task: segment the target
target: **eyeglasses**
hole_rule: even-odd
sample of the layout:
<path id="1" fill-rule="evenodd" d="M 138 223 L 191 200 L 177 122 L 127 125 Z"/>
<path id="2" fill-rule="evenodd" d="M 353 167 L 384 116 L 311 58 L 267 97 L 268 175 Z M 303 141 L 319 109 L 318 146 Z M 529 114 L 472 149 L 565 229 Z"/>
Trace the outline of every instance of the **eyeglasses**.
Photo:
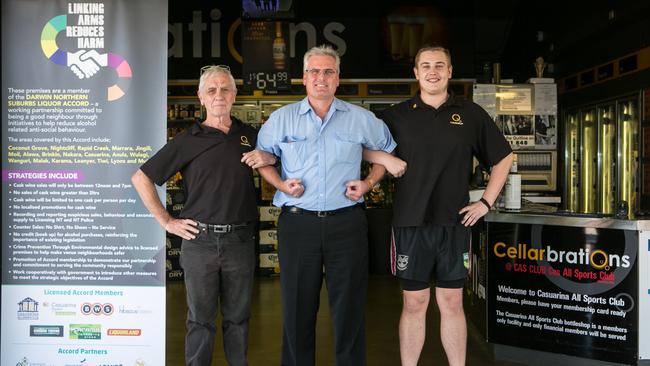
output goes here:
<path id="1" fill-rule="evenodd" d="M 209 70 L 214 69 L 216 69 L 228 71 L 230 72 L 230 66 L 220 64 L 222 65 L 208 65 L 201 67 L 200 72 L 202 74 Z"/>
<path id="2" fill-rule="evenodd" d="M 326 77 L 330 77 L 336 74 L 337 72 L 336 70 L 332 69 L 326 69 L 322 70 L 317 68 L 311 68 L 313 69 L 308 69 L 304 71 L 313 77 L 317 77 L 320 73 L 321 74 Z"/>

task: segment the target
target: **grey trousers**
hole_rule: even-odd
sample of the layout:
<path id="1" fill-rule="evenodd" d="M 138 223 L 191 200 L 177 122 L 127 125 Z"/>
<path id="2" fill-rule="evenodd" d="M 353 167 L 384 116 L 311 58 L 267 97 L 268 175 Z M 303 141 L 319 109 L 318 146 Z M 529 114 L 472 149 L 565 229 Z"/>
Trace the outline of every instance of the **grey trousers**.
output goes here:
<path id="1" fill-rule="evenodd" d="M 186 324 L 187 330 L 185 345 L 185 353 L 186 365 L 197 366 L 210 366 L 212 358 L 214 341 L 216 330 L 215 321 L 219 308 L 222 316 L 223 347 L 227 362 L 232 366 L 247 365 L 248 331 L 255 264 L 255 225 L 246 226 L 229 233 L 215 233 L 203 228 L 195 240 L 182 240 L 180 263 L 184 272 L 188 311 Z"/>

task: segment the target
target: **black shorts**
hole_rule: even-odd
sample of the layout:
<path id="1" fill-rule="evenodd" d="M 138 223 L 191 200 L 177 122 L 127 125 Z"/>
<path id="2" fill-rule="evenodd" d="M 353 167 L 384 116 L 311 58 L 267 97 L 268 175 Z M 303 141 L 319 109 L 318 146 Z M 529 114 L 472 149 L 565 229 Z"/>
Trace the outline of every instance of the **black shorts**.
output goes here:
<path id="1" fill-rule="evenodd" d="M 417 290 L 427 288 L 432 279 L 436 279 L 436 287 L 451 288 L 462 288 L 469 269 L 469 265 L 471 242 L 471 228 L 460 225 L 447 226 L 427 224 L 419 227 L 393 227 L 391 242 L 391 272 L 397 277 L 404 280 L 403 286 L 404 290 Z M 418 287 L 417 282 L 423 284 Z"/>

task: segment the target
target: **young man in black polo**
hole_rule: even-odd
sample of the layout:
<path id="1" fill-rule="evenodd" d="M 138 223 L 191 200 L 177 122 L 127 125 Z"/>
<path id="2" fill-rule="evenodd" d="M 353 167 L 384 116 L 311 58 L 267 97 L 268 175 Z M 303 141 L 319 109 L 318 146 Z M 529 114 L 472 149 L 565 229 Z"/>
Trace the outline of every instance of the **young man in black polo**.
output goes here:
<path id="1" fill-rule="evenodd" d="M 441 339 L 450 365 L 464 365 L 466 356 L 466 325 L 462 302 L 462 288 L 468 272 L 471 234 L 470 229 L 492 206 L 504 184 L 512 161 L 512 152 L 507 142 L 487 113 L 479 105 L 447 93 L 448 85 L 452 75 L 451 57 L 448 50 L 441 47 L 426 47 L 417 52 L 414 71 L 421 92 L 409 100 L 385 110 L 380 117 L 387 123 L 397 143 L 396 155 L 407 162 L 409 167 L 403 177 L 397 180 L 393 212 L 393 234 L 391 250 L 391 269 L 400 281 L 403 291 L 403 308 L 399 328 L 401 360 L 403 366 L 417 365 L 425 338 L 426 312 L 430 297 L 430 280 L 435 279 L 435 298 L 441 313 Z M 481 200 L 469 205 L 469 182 L 473 156 L 492 168 L 489 183 Z M 374 161 L 382 164 L 381 155 L 377 154 Z"/>
<path id="2" fill-rule="evenodd" d="M 251 169 L 275 163 L 273 155 L 254 150 L 257 132 L 229 114 L 236 95 L 235 82 L 228 68 L 223 66 L 213 66 L 206 69 L 200 78 L 198 96 L 207 113 L 206 120 L 196 124 L 174 138 L 144 164 L 131 179 L 145 206 L 165 230 L 183 238 L 180 261 L 184 271 L 188 310 L 185 355 L 187 365 L 205 366 L 211 364 L 216 327 L 214 323 L 218 308 L 221 307 L 224 352 L 229 365 L 247 365 L 248 328 L 255 263 L 255 224 L 258 218 L 256 194 Z M 162 185 L 178 171 L 182 172 L 186 201 L 178 220 L 170 216 L 157 195 L 154 184 Z"/>

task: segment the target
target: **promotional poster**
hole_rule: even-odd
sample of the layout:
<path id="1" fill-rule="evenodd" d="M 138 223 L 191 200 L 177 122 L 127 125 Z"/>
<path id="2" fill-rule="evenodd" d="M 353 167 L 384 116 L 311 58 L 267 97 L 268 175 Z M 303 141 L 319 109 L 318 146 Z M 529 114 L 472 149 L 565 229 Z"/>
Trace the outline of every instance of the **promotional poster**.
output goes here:
<path id="1" fill-rule="evenodd" d="M 166 105 L 167 2 L 162 0 L 74 2 L 63 1 L 9 0 L 2 2 L 2 198 L 6 205 L 2 218 L 2 323 L 1 364 L 6 365 L 164 365 L 164 353 L 165 283 L 165 234 L 142 204 L 131 184 L 130 177 L 165 141 Z"/>
<path id="2" fill-rule="evenodd" d="M 637 257 L 639 234 L 636 230 L 627 230 L 510 223 L 489 223 L 488 248 L 488 340 L 495 343 L 614 362 L 632 363 L 637 359 L 639 306 Z"/>

